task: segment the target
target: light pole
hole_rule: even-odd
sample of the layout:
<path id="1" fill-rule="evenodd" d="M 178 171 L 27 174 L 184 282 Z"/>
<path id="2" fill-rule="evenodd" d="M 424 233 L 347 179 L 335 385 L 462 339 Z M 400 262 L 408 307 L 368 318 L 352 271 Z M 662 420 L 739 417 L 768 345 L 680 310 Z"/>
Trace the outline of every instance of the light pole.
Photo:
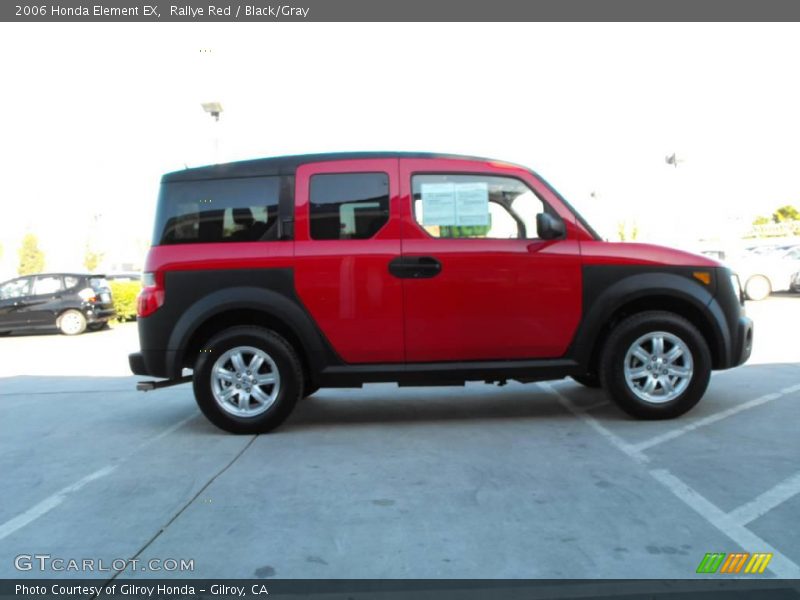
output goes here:
<path id="1" fill-rule="evenodd" d="M 203 110 L 213 118 L 215 122 L 214 127 L 214 162 L 215 164 L 219 162 L 218 158 L 219 152 L 219 122 L 220 114 L 224 111 L 220 102 L 207 102 L 205 103 L 201 103 Z"/>

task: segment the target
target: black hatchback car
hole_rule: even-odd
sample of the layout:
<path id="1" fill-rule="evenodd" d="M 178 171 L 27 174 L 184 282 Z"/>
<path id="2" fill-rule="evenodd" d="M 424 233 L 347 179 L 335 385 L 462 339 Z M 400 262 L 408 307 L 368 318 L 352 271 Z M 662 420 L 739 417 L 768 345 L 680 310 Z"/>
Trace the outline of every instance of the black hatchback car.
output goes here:
<path id="1" fill-rule="evenodd" d="M 108 321 L 116 315 L 109 286 L 104 276 L 95 274 L 65 273 L 50 273 L 25 276 L 0 283 L 0 333 L 23 330 L 46 329 L 56 327 L 65 335 L 78 335 L 87 329 L 96 330 L 105 326 Z"/>

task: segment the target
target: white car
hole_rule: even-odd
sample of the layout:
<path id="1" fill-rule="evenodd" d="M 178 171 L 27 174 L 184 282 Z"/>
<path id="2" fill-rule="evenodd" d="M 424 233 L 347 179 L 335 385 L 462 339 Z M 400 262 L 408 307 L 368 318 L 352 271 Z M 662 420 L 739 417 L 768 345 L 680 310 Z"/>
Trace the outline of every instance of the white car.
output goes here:
<path id="1" fill-rule="evenodd" d="M 746 295 L 749 300 L 764 300 L 772 291 L 784 291 L 792 288 L 792 276 L 800 270 L 800 244 L 779 246 L 766 251 L 744 255 L 730 261 L 730 265 L 738 275 L 742 283 Z"/>

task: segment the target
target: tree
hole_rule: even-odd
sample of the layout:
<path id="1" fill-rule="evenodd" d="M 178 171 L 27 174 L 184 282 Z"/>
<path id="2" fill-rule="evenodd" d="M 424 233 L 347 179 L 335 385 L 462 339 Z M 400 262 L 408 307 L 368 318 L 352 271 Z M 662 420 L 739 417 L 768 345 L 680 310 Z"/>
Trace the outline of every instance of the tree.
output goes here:
<path id="1" fill-rule="evenodd" d="M 770 218 L 765 216 L 758 216 L 754 219 L 753 224 L 755 226 L 759 226 L 766 225 L 772 222 Z"/>
<path id="2" fill-rule="evenodd" d="M 775 210 L 773 214 L 773 220 L 775 223 L 779 223 L 787 221 L 796 221 L 800 220 L 800 211 L 792 205 L 785 205 Z"/>
<path id="3" fill-rule="evenodd" d="M 617 221 L 617 233 L 619 241 L 625 242 L 626 241 L 636 241 L 639 233 L 638 224 L 635 220 L 629 222 L 625 220 Z"/>
<path id="4" fill-rule="evenodd" d="M 103 253 L 95 251 L 90 244 L 87 243 L 85 250 L 84 258 L 83 263 L 86 268 L 89 272 L 93 272 L 96 270 L 104 255 Z"/>
<path id="5" fill-rule="evenodd" d="M 19 257 L 18 275 L 27 275 L 41 272 L 44 268 L 45 260 L 44 254 L 38 245 L 38 240 L 36 235 L 32 233 L 28 233 L 24 237 L 18 253 Z"/>

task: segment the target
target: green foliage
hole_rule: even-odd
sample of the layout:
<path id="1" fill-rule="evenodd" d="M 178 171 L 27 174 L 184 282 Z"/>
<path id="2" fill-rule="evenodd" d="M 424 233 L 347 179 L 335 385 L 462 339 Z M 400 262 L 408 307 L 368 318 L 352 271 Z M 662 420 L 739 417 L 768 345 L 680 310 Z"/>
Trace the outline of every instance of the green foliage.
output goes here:
<path id="1" fill-rule="evenodd" d="M 766 225 L 772 222 L 771 219 L 765 216 L 757 216 L 753 222 L 753 225 L 756 226 Z"/>
<path id="2" fill-rule="evenodd" d="M 619 240 L 623 242 L 628 241 L 636 241 L 639 233 L 638 223 L 635 221 L 630 222 L 623 220 L 617 223 L 617 233 Z"/>
<path id="3" fill-rule="evenodd" d="M 474 226 L 440 226 L 440 237 L 445 238 L 466 238 L 485 237 L 491 227 L 489 226 L 476 225 Z"/>
<path id="4" fill-rule="evenodd" d="M 19 258 L 18 275 L 24 275 L 35 274 L 43 271 L 45 262 L 44 254 L 38 246 L 38 240 L 35 234 L 29 232 L 23 238 L 21 247 L 18 252 Z"/>
<path id="5" fill-rule="evenodd" d="M 98 252 L 94 250 L 87 244 L 85 251 L 83 263 L 87 270 L 91 273 L 95 272 L 104 255 L 103 253 Z"/>
<path id="6" fill-rule="evenodd" d="M 785 205 L 775 210 L 772 218 L 775 223 L 781 223 L 787 221 L 796 221 L 800 220 L 800 211 L 792 205 Z"/>
<path id="7" fill-rule="evenodd" d="M 117 321 L 121 322 L 133 320 L 136 315 L 137 298 L 138 294 L 141 289 L 141 283 L 137 281 L 110 281 L 109 283 L 113 297 L 113 301 L 117 314 Z"/>

